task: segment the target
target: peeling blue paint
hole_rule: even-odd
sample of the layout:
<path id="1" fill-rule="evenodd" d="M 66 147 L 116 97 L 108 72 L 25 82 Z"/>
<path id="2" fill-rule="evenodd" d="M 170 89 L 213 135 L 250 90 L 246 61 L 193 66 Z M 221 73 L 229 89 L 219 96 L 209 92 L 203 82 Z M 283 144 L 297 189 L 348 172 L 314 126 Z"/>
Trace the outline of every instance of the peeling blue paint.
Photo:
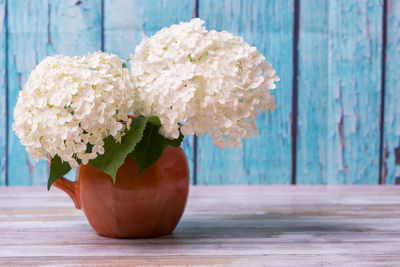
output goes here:
<path id="1" fill-rule="evenodd" d="M 48 169 L 46 162 L 37 163 L 29 156 L 12 131 L 13 111 L 18 94 L 33 67 L 46 56 L 60 53 L 72 56 L 85 54 L 102 48 L 127 59 L 144 34 L 151 35 L 163 27 L 185 20 L 189 20 L 196 14 L 206 21 L 208 29 L 225 30 L 241 35 L 252 45 L 256 46 L 276 68 L 281 80 L 274 91 L 278 107 L 275 114 L 262 115 L 256 120 L 261 135 L 245 142 L 243 148 L 221 151 L 213 146 L 209 137 L 199 138 L 187 137 L 183 146 L 193 171 L 192 180 L 196 175 L 198 184 L 290 184 L 292 175 L 292 144 L 295 149 L 296 181 L 300 184 L 378 184 L 380 174 L 384 183 L 393 184 L 400 175 L 399 156 L 395 156 L 400 146 L 400 86 L 399 74 L 400 50 L 400 1 L 387 0 L 300 0 L 300 9 L 295 10 L 294 1 L 270 0 L 228 0 L 224 1 L 200 0 L 196 10 L 196 0 L 166 0 L 162 1 L 118 0 L 65 1 L 61 0 L 0 0 L 0 185 L 5 185 L 7 173 L 10 185 L 46 184 Z M 293 87 L 298 86 L 296 136 L 291 137 Z M 387 5 L 387 48 L 383 46 L 384 1 Z M 294 46 L 294 15 L 299 10 L 298 45 Z M 298 49 L 298 77 L 294 77 L 293 49 Z M 382 67 L 382 51 L 386 52 L 386 68 Z M 379 175 L 380 155 L 382 159 L 381 170 Z M 384 105 L 380 114 L 382 96 Z M 384 76 L 381 69 L 387 69 Z"/>

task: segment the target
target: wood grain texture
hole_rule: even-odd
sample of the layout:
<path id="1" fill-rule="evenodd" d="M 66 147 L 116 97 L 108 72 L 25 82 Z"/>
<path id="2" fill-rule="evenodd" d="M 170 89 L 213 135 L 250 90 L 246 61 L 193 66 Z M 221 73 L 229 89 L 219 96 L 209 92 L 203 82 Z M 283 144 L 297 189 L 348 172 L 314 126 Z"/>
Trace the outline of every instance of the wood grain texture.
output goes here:
<path id="1" fill-rule="evenodd" d="M 47 193 L 45 187 L 0 187 L 0 265 L 9 266 L 57 266 L 74 265 L 95 266 L 126 265 L 223 266 L 312 266 L 396 266 L 400 260 L 400 187 L 391 186 L 205 186 L 191 187 L 188 205 L 182 220 L 173 234 L 159 238 L 147 239 L 114 239 L 97 236 L 91 228 L 80 210 L 76 210 L 67 195 L 55 189 Z"/>
<path id="2" fill-rule="evenodd" d="M 48 174 L 47 162 L 43 161 L 36 163 L 34 159 L 25 152 L 25 148 L 20 143 L 11 128 L 13 120 L 13 109 L 16 103 L 18 94 L 32 69 L 46 56 L 61 53 L 69 55 L 80 55 L 100 49 L 101 39 L 101 0 L 93 1 L 41 1 L 19 0 L 17 1 L 8 1 L 8 23 L 9 41 L 8 62 L 9 100 L 8 104 L 9 112 L 8 174 L 10 178 L 10 185 L 23 185 L 42 184 L 46 183 Z"/>
<path id="3" fill-rule="evenodd" d="M 341 266 L 345 267 L 364 266 L 396 266 L 400 258 L 396 255 L 365 255 L 365 254 L 332 256 L 328 255 L 271 255 L 254 257 L 245 255 L 238 257 L 228 255 L 220 256 L 168 256 L 164 256 L 159 260 L 153 256 L 130 256 L 108 257 L 79 257 L 73 256 L 52 258 L 54 257 L 45 257 L 23 258 L 9 257 L 2 260 L 5 266 L 49 266 L 53 267 L 78 266 L 280 266 L 282 267 L 303 265 L 301 266 Z"/>
<path id="4" fill-rule="evenodd" d="M 47 166 L 45 162 L 36 163 L 34 159 L 25 151 L 25 147 L 20 144 L 20 140 L 16 136 L 11 126 L 13 122 L 13 109 L 16 103 L 19 90 L 21 90 L 28 74 L 38 63 L 42 59 L 47 55 L 48 37 L 47 27 L 48 25 L 48 8 L 47 1 L 20 1 L 8 1 L 8 44 L 9 48 L 8 55 L 8 82 L 9 86 L 8 105 L 9 112 L 8 116 L 9 126 L 8 163 L 8 175 L 10 178 L 9 185 L 22 185 L 43 183 L 47 175 Z"/>
<path id="5" fill-rule="evenodd" d="M 387 24 L 387 39 L 386 62 L 385 98 L 384 121 L 384 132 L 382 158 L 383 158 L 382 179 L 382 183 L 395 184 L 396 178 L 400 178 L 400 80 L 399 73 L 400 51 L 400 1 L 395 1 L 389 0 L 387 14 L 388 19 Z"/>
<path id="6" fill-rule="evenodd" d="M 101 0 L 79 1 L 66 1 L 59 0 L 55 1 L 49 1 L 48 9 L 49 15 L 49 30 L 48 43 L 52 48 L 52 50 L 47 52 L 53 54 L 55 53 L 69 56 L 74 56 L 85 55 L 101 49 L 101 44 L 102 26 L 101 28 L 102 19 Z"/>
<path id="7" fill-rule="evenodd" d="M 209 30 L 214 29 L 219 31 L 224 30 L 240 35 L 251 45 L 256 46 L 259 51 L 266 56 L 267 61 L 271 62 L 281 79 L 277 85 L 277 89 L 272 91 L 278 106 L 274 114 L 262 114 L 257 119 L 257 126 L 260 130 L 259 136 L 246 141 L 242 148 L 229 148 L 222 151 L 212 145 L 212 141 L 208 136 L 198 140 L 197 160 L 197 179 L 199 184 L 289 184 L 291 177 L 291 148 L 290 121 L 292 102 L 292 77 L 293 65 L 292 61 L 293 31 L 293 22 L 294 10 L 293 1 L 253 1 L 249 0 L 241 1 L 214 1 L 200 0 L 199 5 L 199 17 L 206 21 L 206 26 Z"/>
<path id="8" fill-rule="evenodd" d="M 116 54 L 122 58 L 126 59 L 135 52 L 135 47 L 139 44 L 142 39 L 143 35 L 151 36 L 164 27 L 168 27 L 173 24 L 177 24 L 181 21 L 187 21 L 191 20 L 195 9 L 195 0 L 171 0 L 163 1 L 153 0 L 149 1 L 131 0 L 105 0 L 104 7 L 104 47 L 105 51 Z M 194 140 L 193 136 L 186 136 L 182 146 L 187 156 L 190 170 L 194 171 L 194 149 L 193 144 Z M 194 176 L 191 172 L 191 183 L 193 183 Z"/>
<path id="9" fill-rule="evenodd" d="M 107 51 L 118 55 L 123 58 L 129 58 L 130 54 L 134 53 L 136 45 L 142 40 L 143 34 L 151 36 L 164 27 L 168 27 L 183 21 L 188 21 L 192 18 L 195 7 L 195 0 L 167 0 L 163 1 L 153 0 L 148 1 L 134 0 L 105 0 L 104 7 L 104 46 Z"/>
<path id="10" fill-rule="evenodd" d="M 328 59 L 329 49 L 328 20 L 329 16 L 328 1 L 322 0 L 302 0 L 300 4 L 299 40 L 298 47 L 299 52 L 298 67 L 299 71 L 298 80 L 298 115 L 297 138 L 297 153 L 296 182 L 299 184 L 327 184 L 327 171 L 328 157 L 327 153 L 328 139 L 328 125 L 329 121 L 328 106 Z"/>
<path id="11" fill-rule="evenodd" d="M 7 94 L 6 87 L 7 80 L 6 79 L 6 51 L 7 47 L 6 30 L 6 0 L 0 0 L 0 186 L 5 185 L 6 181 L 6 168 L 7 146 L 6 142 L 7 140 L 6 134 L 7 114 L 7 105 L 6 98 Z"/>
<path id="12" fill-rule="evenodd" d="M 379 177 L 379 153 L 380 135 L 379 122 L 381 90 L 382 17 L 383 1 L 375 0 L 355 1 L 340 0 L 336 1 L 329 1 L 329 19 L 328 24 L 329 42 L 328 63 L 328 115 L 326 119 L 328 124 L 327 180 L 328 184 L 377 184 Z"/>
<path id="13" fill-rule="evenodd" d="M 358 1 L 336 0 L 300 0 L 298 100 L 298 118 L 296 175 L 298 184 L 377 184 L 379 175 L 379 156 L 382 152 L 382 181 L 392 185 L 400 175 L 400 150 L 400 101 L 398 69 L 400 58 L 400 1 L 387 0 L 387 36 L 383 150 L 379 150 L 379 122 L 381 90 L 381 74 L 383 0 L 362 0 Z M 119 0 L 104 0 L 104 13 L 102 17 L 102 0 L 36 0 L 8 0 L 8 21 L 5 21 L 6 9 L 6 0 L 0 0 L 0 156 L 0 186 L 5 184 L 6 157 L 8 157 L 8 176 L 11 185 L 28 185 L 45 183 L 47 179 L 47 164 L 43 162 L 37 163 L 27 154 L 12 130 L 13 112 L 18 93 L 34 66 L 47 55 L 61 53 L 73 56 L 101 49 L 103 36 L 105 50 L 127 59 L 144 34 L 151 35 L 161 28 L 193 17 L 196 0 L 165 0 L 161 1 Z M 262 115 L 256 120 L 261 135 L 245 142 L 243 148 L 221 151 L 213 146 L 209 137 L 199 138 L 197 151 L 193 148 L 194 137 L 186 137 L 183 145 L 192 173 L 196 171 L 194 161 L 197 152 L 197 183 L 202 184 L 290 184 L 291 172 L 291 140 L 290 131 L 292 101 L 294 1 L 230 0 L 219 1 L 199 0 L 199 16 L 206 21 L 208 29 L 226 30 L 243 36 L 246 41 L 258 48 L 275 67 L 281 79 L 273 93 L 278 105 L 275 114 Z M 5 37 L 8 24 L 8 43 Z M 6 134 L 6 121 L 10 130 Z M 6 96 L 6 80 L 9 90 Z M 73 178 L 75 174 L 71 172 L 69 178 Z M 10 141 L 6 145 L 7 134 Z"/>
<path id="14" fill-rule="evenodd" d="M 299 50 L 299 96 L 298 105 L 299 109 L 298 126 L 297 166 L 297 181 L 301 184 L 377 184 L 379 179 L 379 145 L 380 139 L 379 121 L 381 89 L 382 20 L 383 8 L 383 1 L 324 1 L 306 0 L 301 2 Z M 310 10 L 314 16 L 309 16 Z"/>

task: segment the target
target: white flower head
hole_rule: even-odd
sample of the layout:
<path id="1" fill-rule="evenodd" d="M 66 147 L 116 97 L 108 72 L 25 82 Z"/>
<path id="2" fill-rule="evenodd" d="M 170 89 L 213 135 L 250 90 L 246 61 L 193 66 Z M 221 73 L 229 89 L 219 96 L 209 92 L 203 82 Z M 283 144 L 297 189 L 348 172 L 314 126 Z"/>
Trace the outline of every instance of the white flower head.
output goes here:
<path id="1" fill-rule="evenodd" d="M 111 135 L 118 141 L 126 127 L 127 115 L 133 104 L 133 86 L 128 69 L 122 67 L 120 58 L 115 55 L 104 53 L 99 51 L 87 56 L 71 58 L 66 56 L 58 55 L 47 57 L 31 72 L 23 89 L 19 94 L 17 104 L 14 110 L 14 120 L 13 128 L 28 152 L 36 158 L 46 158 L 46 154 L 52 156 L 57 155 L 64 161 L 68 162 L 73 168 L 78 166 L 77 158 L 81 160 L 84 165 L 104 152 L 104 138 Z M 88 144 L 93 146 L 91 151 L 87 151 Z"/>
<path id="2" fill-rule="evenodd" d="M 275 108 L 274 98 L 268 90 L 276 88 L 274 82 L 280 80 L 271 66 L 260 53 L 241 38 L 226 32 L 207 31 L 201 19 L 194 19 L 188 22 L 162 29 L 153 36 L 142 40 L 131 57 L 131 74 L 136 87 L 135 104 L 134 113 L 145 116 L 154 115 L 158 116 L 162 123 L 161 134 L 168 138 L 178 138 L 180 128 L 183 134 L 195 134 L 202 137 L 204 133 L 210 134 L 214 144 L 221 148 L 238 146 L 242 146 L 242 139 L 255 136 L 258 132 L 255 123 L 256 116 L 262 111 L 266 112 Z"/>

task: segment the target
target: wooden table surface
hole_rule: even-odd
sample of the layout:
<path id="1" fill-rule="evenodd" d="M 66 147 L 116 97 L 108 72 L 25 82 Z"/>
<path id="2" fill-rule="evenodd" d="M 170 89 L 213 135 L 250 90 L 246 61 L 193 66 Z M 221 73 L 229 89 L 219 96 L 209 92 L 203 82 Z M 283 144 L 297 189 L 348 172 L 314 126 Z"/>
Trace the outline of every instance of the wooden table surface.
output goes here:
<path id="1" fill-rule="evenodd" d="M 191 187 L 189 201 L 184 215 L 174 234 L 160 238 L 133 240 L 125 240 L 100 237 L 92 230 L 81 211 L 75 209 L 71 200 L 62 192 L 55 188 L 49 192 L 43 187 L 0 187 L 0 266 L 64 266 L 68 265 L 89 266 L 131 265 L 218 266 L 232 265 L 239 266 L 400 266 L 400 186 L 201 186 Z"/>

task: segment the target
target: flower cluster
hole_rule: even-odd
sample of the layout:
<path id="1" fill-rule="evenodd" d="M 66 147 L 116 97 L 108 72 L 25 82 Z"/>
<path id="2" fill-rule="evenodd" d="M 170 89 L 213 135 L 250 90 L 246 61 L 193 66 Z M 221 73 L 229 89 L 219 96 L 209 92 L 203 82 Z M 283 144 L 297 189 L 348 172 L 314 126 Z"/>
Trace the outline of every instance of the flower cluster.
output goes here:
<path id="1" fill-rule="evenodd" d="M 257 135 L 257 129 L 255 123 L 256 116 L 262 111 L 274 110 L 275 105 L 274 98 L 268 90 L 275 88 L 274 82 L 280 80 L 271 66 L 260 53 L 241 38 L 226 32 L 207 31 L 201 19 L 193 19 L 192 21 L 162 29 L 153 36 L 142 40 L 131 57 L 131 71 L 133 81 L 136 87 L 134 113 L 146 116 L 155 115 L 159 117 L 162 123 L 161 134 L 168 138 L 177 138 L 180 130 L 184 135 L 191 134 L 201 136 L 205 133 L 210 134 L 214 144 L 222 148 L 228 147 L 241 146 L 243 138 L 247 138 Z"/>
<path id="2" fill-rule="evenodd" d="M 118 56 L 100 52 L 96 52 L 87 56 L 70 58 L 66 56 L 58 55 L 45 58 L 32 72 L 19 96 L 14 112 L 14 121 L 13 128 L 28 152 L 37 158 L 58 155 L 62 161 L 68 162 L 73 169 L 81 162 L 85 164 L 102 154 L 107 155 L 104 150 L 104 139 L 110 135 L 119 143 L 130 124 L 129 113 L 144 117 L 157 116 L 161 122 L 160 134 L 169 139 L 177 139 L 181 133 L 185 135 L 192 134 L 199 136 L 210 134 L 214 144 L 221 148 L 241 146 L 243 137 L 247 139 L 258 134 L 254 119 L 261 111 L 266 112 L 275 108 L 274 97 L 269 93 L 279 79 L 274 70 L 261 54 L 242 39 L 227 32 L 207 31 L 202 20 L 194 18 L 192 21 L 162 29 L 150 38 L 145 37 L 137 47 L 131 58 L 131 72 L 123 66 Z"/>
<path id="3" fill-rule="evenodd" d="M 87 56 L 71 58 L 66 56 L 58 55 L 45 58 L 31 73 L 19 96 L 14 112 L 14 121 L 13 128 L 28 152 L 37 158 L 46 158 L 47 154 L 51 156 L 57 155 L 64 161 L 68 162 L 73 168 L 78 166 L 78 158 L 84 165 L 91 159 L 96 158 L 98 154 L 104 154 L 104 138 L 111 134 L 116 140 L 120 140 L 129 119 L 127 115 L 133 104 L 133 86 L 128 69 L 123 67 L 118 56 L 100 52 L 96 52 Z"/>

